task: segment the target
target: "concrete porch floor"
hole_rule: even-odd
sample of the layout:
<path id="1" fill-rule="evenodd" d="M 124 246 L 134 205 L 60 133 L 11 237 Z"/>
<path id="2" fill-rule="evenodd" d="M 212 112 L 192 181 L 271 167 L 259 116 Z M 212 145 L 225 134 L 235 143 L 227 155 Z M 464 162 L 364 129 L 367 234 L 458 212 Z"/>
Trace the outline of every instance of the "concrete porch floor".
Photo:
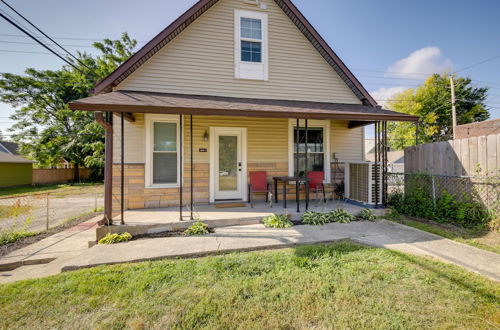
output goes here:
<path id="1" fill-rule="evenodd" d="M 296 212 L 296 205 L 295 201 L 288 201 L 286 210 L 281 202 L 272 206 L 263 202 L 254 203 L 253 209 L 248 202 L 245 207 L 223 208 L 216 208 L 215 205 L 195 205 L 193 215 L 194 220 L 190 221 L 190 213 L 188 208 L 183 207 L 183 221 L 180 220 L 179 207 L 175 207 L 152 209 L 128 210 L 124 212 L 124 219 L 125 225 L 120 225 L 120 216 L 116 216 L 113 221 L 115 225 L 110 227 L 104 226 L 96 229 L 96 235 L 97 241 L 107 233 L 118 233 L 127 231 L 133 235 L 159 233 L 157 232 L 183 230 L 190 226 L 193 221 L 202 221 L 212 227 L 218 227 L 257 224 L 266 216 L 274 213 L 279 214 L 290 214 L 293 220 L 299 220 L 301 216 L 305 211 L 305 203 L 302 201 L 300 205 L 300 212 Z M 355 215 L 362 211 L 363 207 L 344 201 L 329 201 L 325 203 L 312 200 L 309 205 L 309 211 L 324 212 L 328 212 L 334 209 L 342 208 Z M 374 209 L 374 213 L 382 215 L 383 209 Z"/>

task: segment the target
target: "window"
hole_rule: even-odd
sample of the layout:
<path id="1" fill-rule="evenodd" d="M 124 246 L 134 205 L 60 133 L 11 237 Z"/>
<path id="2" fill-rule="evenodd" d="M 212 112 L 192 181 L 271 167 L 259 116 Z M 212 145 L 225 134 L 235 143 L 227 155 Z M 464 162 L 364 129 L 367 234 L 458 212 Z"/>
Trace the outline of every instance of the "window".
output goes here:
<path id="1" fill-rule="evenodd" d="M 330 182 L 331 175 L 330 166 L 330 121 L 326 120 L 308 120 L 307 131 L 307 135 L 304 120 L 300 120 L 298 128 L 296 119 L 289 119 L 289 174 L 291 176 L 305 176 L 306 172 L 315 171 L 323 171 L 326 183 Z M 306 144 L 307 146 L 307 162 L 306 159 Z"/>
<path id="2" fill-rule="evenodd" d="M 164 115 L 147 115 L 146 148 L 146 187 L 174 187 L 179 185 L 179 170 L 180 166 L 179 161 L 179 127 L 178 116 Z"/>
<path id="3" fill-rule="evenodd" d="M 241 61 L 246 62 L 262 63 L 262 22 L 260 19 L 256 19 L 241 17 L 240 23 L 241 23 L 240 35 L 241 41 Z"/>
<path id="4" fill-rule="evenodd" d="M 305 173 L 311 171 L 324 171 L 324 145 L 323 128 L 307 128 L 307 135 L 304 127 L 294 127 L 294 175 L 305 176 Z M 299 140 L 297 143 L 297 132 Z M 307 156 L 306 153 L 306 145 L 307 147 Z"/>
<path id="5" fill-rule="evenodd" d="M 258 12 L 254 12 L 239 10 L 235 10 L 235 77 L 241 79 L 268 80 L 267 47 L 267 14 Z"/>

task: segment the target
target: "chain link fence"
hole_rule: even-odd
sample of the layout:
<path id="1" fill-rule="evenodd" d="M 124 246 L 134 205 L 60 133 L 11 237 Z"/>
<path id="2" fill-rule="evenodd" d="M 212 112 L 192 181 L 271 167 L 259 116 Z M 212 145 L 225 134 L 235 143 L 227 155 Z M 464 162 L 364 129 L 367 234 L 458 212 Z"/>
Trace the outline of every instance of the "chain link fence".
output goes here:
<path id="1" fill-rule="evenodd" d="M 468 226 L 480 221 L 485 222 L 500 216 L 500 176 L 452 176 L 402 173 L 387 173 L 388 204 L 405 214 L 441 221 L 446 221 Z"/>
<path id="2" fill-rule="evenodd" d="M 0 197 L 0 234 L 22 231 L 23 232 L 38 232 L 52 228 L 83 216 L 102 211 L 104 202 L 104 187 L 101 185 L 94 186 L 72 187 L 53 191 L 4 197 Z"/>

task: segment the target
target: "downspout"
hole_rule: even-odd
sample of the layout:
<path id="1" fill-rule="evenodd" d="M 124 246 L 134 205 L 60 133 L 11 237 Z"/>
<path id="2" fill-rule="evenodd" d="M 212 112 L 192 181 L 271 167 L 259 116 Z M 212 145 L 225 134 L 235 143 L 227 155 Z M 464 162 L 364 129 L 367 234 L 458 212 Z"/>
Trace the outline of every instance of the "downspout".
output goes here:
<path id="1" fill-rule="evenodd" d="M 105 120 L 103 112 L 95 112 L 95 118 L 98 124 L 102 126 L 105 131 L 105 166 L 104 181 L 105 185 L 104 208 L 104 218 L 101 224 L 105 224 L 112 225 L 112 177 L 113 155 L 113 134 L 112 117 L 112 113 L 108 113 L 110 114 L 109 121 Z"/>

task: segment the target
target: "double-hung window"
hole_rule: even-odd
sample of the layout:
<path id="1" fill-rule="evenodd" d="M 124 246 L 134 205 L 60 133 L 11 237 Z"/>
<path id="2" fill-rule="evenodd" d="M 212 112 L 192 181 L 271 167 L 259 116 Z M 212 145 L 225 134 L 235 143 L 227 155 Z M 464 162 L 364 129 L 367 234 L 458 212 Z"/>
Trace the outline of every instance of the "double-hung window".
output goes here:
<path id="1" fill-rule="evenodd" d="M 146 186 L 151 187 L 174 187 L 180 185 L 179 176 L 180 162 L 179 151 L 179 124 L 177 116 L 162 115 L 156 116 L 151 115 L 146 118 L 147 122 L 146 151 Z"/>
<path id="2" fill-rule="evenodd" d="M 304 177 L 306 172 L 315 171 L 325 171 L 325 165 L 324 130 L 320 127 L 308 128 L 306 133 L 305 127 L 294 127 L 294 175 Z"/>
<path id="3" fill-rule="evenodd" d="M 330 168 L 330 157 L 329 155 L 330 145 L 329 138 L 330 125 L 329 121 L 315 120 L 309 120 L 306 128 L 304 120 L 300 120 L 298 128 L 295 119 L 289 119 L 289 175 L 304 177 L 307 172 L 316 171 L 324 171 L 325 182 L 329 182 L 331 177 Z"/>
<path id="4" fill-rule="evenodd" d="M 239 10 L 235 10 L 235 77 L 241 79 L 268 80 L 267 23 L 267 14 L 258 12 L 254 12 Z"/>

